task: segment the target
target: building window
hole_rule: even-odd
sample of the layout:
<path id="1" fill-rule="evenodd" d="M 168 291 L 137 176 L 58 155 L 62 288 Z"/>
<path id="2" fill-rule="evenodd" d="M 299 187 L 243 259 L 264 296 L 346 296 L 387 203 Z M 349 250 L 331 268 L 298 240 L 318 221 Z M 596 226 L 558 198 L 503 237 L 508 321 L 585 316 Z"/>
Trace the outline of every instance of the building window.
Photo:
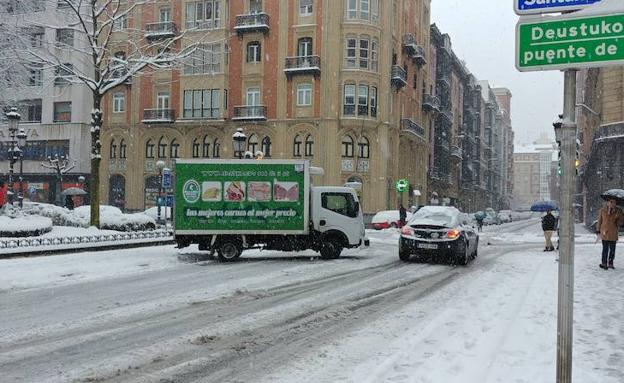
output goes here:
<path id="1" fill-rule="evenodd" d="M 377 87 L 371 86 L 370 91 L 370 116 L 373 117 L 377 117 Z"/>
<path id="2" fill-rule="evenodd" d="M 305 140 L 305 156 L 311 157 L 313 156 L 313 152 L 314 142 L 312 135 L 308 135 Z"/>
<path id="3" fill-rule="evenodd" d="M 221 72 L 222 50 L 222 45 L 218 42 L 213 44 L 201 44 L 189 57 L 185 59 L 184 66 L 184 74 L 206 74 L 219 73 Z"/>
<path id="4" fill-rule="evenodd" d="M 30 43 L 31 47 L 33 47 L 38 48 L 43 46 L 43 42 L 45 37 L 44 29 L 42 28 L 37 28 L 35 31 L 31 32 L 30 37 Z"/>
<path id="5" fill-rule="evenodd" d="M 125 94 L 123 93 L 114 93 L 113 96 L 113 113 L 121 113 L 125 112 Z"/>
<path id="6" fill-rule="evenodd" d="M 170 95 L 169 92 L 158 92 L 157 95 L 157 108 L 159 111 L 163 111 L 164 114 L 169 108 Z"/>
<path id="7" fill-rule="evenodd" d="M 210 156 L 210 146 L 211 144 L 210 137 L 206 135 L 205 137 L 204 135 L 202 146 L 202 157 L 205 158 L 209 158 Z"/>
<path id="8" fill-rule="evenodd" d="M 199 158 L 200 149 L 200 145 L 197 138 L 194 138 L 192 144 L 192 157 L 195 158 Z"/>
<path id="9" fill-rule="evenodd" d="M 65 63 L 55 67 L 55 76 L 54 85 L 63 86 L 71 84 L 72 77 L 73 65 L 69 63 Z"/>
<path id="10" fill-rule="evenodd" d="M 368 103 L 368 92 L 369 88 L 368 85 L 359 85 L 358 90 L 358 115 L 361 116 L 368 116 L 369 114 Z"/>
<path id="11" fill-rule="evenodd" d="M 249 87 L 251 88 L 247 88 L 246 95 L 246 105 L 249 106 L 259 106 L 261 105 L 260 100 L 261 95 L 260 92 L 260 88 L 256 87 Z"/>
<path id="12" fill-rule="evenodd" d="M 297 54 L 300 57 L 305 57 L 314 55 L 313 54 L 313 41 L 311 37 L 306 37 L 298 39 Z"/>
<path id="13" fill-rule="evenodd" d="M 29 75 L 28 84 L 30 86 L 43 86 L 43 63 L 37 63 L 33 62 L 26 65 L 29 71 Z"/>
<path id="14" fill-rule="evenodd" d="M 347 0 L 346 18 L 353 19 L 368 20 L 372 21 L 377 22 L 379 18 L 379 0 Z"/>
<path id="15" fill-rule="evenodd" d="M 56 30 L 56 40 L 59 45 L 63 46 L 73 47 L 74 37 L 74 33 L 73 29 L 63 28 Z"/>
<path id="16" fill-rule="evenodd" d="M 221 0 L 210 0 L 208 1 L 194 1 L 186 3 L 186 29 L 206 29 L 221 28 Z"/>
<path id="17" fill-rule="evenodd" d="M 313 12 L 313 0 L 299 0 L 299 12 L 300 16 L 308 16 L 312 14 Z"/>
<path id="18" fill-rule="evenodd" d="M 302 142 L 299 135 L 296 135 L 294 139 L 293 146 L 293 156 L 296 157 L 301 157 L 302 153 L 301 151 L 302 143 Z"/>
<path id="19" fill-rule="evenodd" d="M 363 158 L 368 159 L 370 156 L 370 145 L 369 140 L 365 137 L 361 137 L 358 143 L 359 151 L 359 158 Z"/>
<path id="20" fill-rule="evenodd" d="M 270 138 L 271 137 L 267 136 L 262 140 L 262 150 L 264 157 L 268 157 L 267 158 L 271 157 L 271 147 L 272 143 Z"/>
<path id="21" fill-rule="evenodd" d="M 71 122 L 71 108 L 72 102 L 54 102 L 54 109 L 53 122 Z"/>
<path id="22" fill-rule="evenodd" d="M 346 68 L 355 68 L 356 66 L 356 53 L 357 39 L 353 38 L 348 38 L 346 41 L 346 59 L 345 64 Z"/>
<path id="23" fill-rule="evenodd" d="M 375 72 L 379 71 L 378 70 L 378 41 L 376 40 L 372 40 L 371 43 L 371 70 Z"/>
<path id="24" fill-rule="evenodd" d="M 18 102 L 18 111 L 20 114 L 23 122 L 41 122 L 42 114 L 42 99 L 34 99 L 32 100 L 22 100 Z"/>
<path id="25" fill-rule="evenodd" d="M 218 139 L 216 137 L 213 143 L 213 158 L 220 158 L 220 144 Z"/>
<path id="26" fill-rule="evenodd" d="M 353 157 L 354 145 L 353 139 L 348 135 L 347 135 L 343 137 L 342 142 L 342 157 L 346 157 L 349 158 Z"/>
<path id="27" fill-rule="evenodd" d="M 150 138 L 146 143 L 145 150 L 145 157 L 148 158 L 154 158 L 154 144 Z"/>
<path id="28" fill-rule="evenodd" d="M 370 5 L 369 0 L 360 0 L 360 18 L 363 19 L 368 20 L 370 17 Z"/>
<path id="29" fill-rule="evenodd" d="M 310 106 L 312 103 L 312 84 L 304 83 L 306 84 L 298 84 L 297 89 L 297 106 Z"/>
<path id="30" fill-rule="evenodd" d="M 175 138 L 171 141 L 170 148 L 170 158 L 179 158 L 179 146 L 180 146 L 176 139 Z"/>
<path id="31" fill-rule="evenodd" d="M 258 139 L 256 135 L 255 134 L 251 134 L 248 140 L 247 150 L 253 154 L 251 155 L 255 155 L 255 154 L 258 149 Z"/>
<path id="32" fill-rule="evenodd" d="M 369 67 L 369 40 L 367 39 L 361 38 L 359 41 L 359 68 L 362 69 L 368 69 Z"/>
<path id="33" fill-rule="evenodd" d="M 347 18 L 352 19 L 356 19 L 358 14 L 357 9 L 357 0 L 347 0 Z"/>
<path id="34" fill-rule="evenodd" d="M 172 21 L 171 20 L 171 9 L 167 7 L 162 7 L 164 8 L 160 8 L 159 13 L 159 22 L 163 23 Z"/>
<path id="35" fill-rule="evenodd" d="M 116 17 L 113 22 L 113 31 L 120 31 L 124 30 L 128 28 L 128 14 L 126 13 Z"/>
<path id="36" fill-rule="evenodd" d="M 117 146 L 114 139 L 113 139 L 110 144 L 109 151 L 109 158 L 112 159 L 116 159 L 117 155 Z"/>
<path id="37" fill-rule="evenodd" d="M 208 118 L 218 118 L 221 116 L 220 111 L 220 102 L 221 94 L 219 89 L 202 89 L 198 90 L 184 90 L 184 104 L 183 117 L 187 119 Z"/>
<path id="38" fill-rule="evenodd" d="M 127 158 L 126 153 L 127 146 L 124 139 L 122 139 L 120 143 L 119 149 L 119 158 L 124 159 L 126 159 Z"/>
<path id="39" fill-rule="evenodd" d="M 347 116 L 351 116 L 355 115 L 355 84 L 346 84 L 344 87 L 344 94 L 343 111 L 343 115 Z"/>
<path id="40" fill-rule="evenodd" d="M 158 142 L 158 158 L 166 158 L 167 150 L 167 143 L 165 138 L 163 137 L 161 137 Z"/>
<path id="41" fill-rule="evenodd" d="M 262 0 L 249 0 L 249 6 L 250 12 L 251 14 L 255 14 L 262 13 Z"/>
<path id="42" fill-rule="evenodd" d="M 261 46 L 260 42 L 256 41 L 252 41 L 247 44 L 247 54 L 246 59 L 247 63 L 256 63 L 261 61 Z"/>

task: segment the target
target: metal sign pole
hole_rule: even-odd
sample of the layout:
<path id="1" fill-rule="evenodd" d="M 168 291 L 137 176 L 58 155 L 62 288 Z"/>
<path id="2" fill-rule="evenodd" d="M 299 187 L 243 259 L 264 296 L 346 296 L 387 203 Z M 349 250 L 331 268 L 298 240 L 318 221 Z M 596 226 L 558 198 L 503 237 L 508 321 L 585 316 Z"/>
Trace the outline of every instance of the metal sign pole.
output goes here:
<path id="1" fill-rule="evenodd" d="M 576 98 L 576 69 L 569 69 L 565 71 L 564 94 L 564 108 L 563 123 L 559 133 L 561 156 L 561 166 L 562 170 L 560 194 L 559 256 L 558 300 L 557 353 L 557 383 L 571 383 L 572 379 L 573 310 L 574 270 L 574 220 L 573 199 L 575 183 L 575 154 L 576 132 L 575 110 Z"/>

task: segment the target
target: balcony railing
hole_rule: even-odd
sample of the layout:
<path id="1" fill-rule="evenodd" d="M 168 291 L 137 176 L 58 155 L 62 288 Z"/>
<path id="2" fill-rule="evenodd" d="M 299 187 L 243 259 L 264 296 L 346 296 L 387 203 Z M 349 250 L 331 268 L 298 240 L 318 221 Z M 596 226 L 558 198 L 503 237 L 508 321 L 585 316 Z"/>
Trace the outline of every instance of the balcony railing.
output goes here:
<path id="1" fill-rule="evenodd" d="M 395 86 L 401 88 L 407 85 L 407 74 L 405 70 L 400 66 L 396 65 L 393 65 L 391 71 L 391 83 Z"/>
<path id="2" fill-rule="evenodd" d="M 404 132 L 410 133 L 420 138 L 425 139 L 425 129 L 417 123 L 411 119 L 407 118 L 403 118 L 402 120 L 401 118 L 401 131 Z"/>
<path id="3" fill-rule="evenodd" d="M 406 53 L 411 56 L 414 54 L 417 47 L 418 46 L 414 35 L 410 33 L 408 33 L 404 35 L 402 39 L 403 47 Z"/>
<path id="4" fill-rule="evenodd" d="M 158 108 L 154 109 L 144 109 L 142 123 L 167 123 L 175 121 L 175 111 L 172 109 L 163 109 Z"/>
<path id="5" fill-rule="evenodd" d="M 451 148 L 450 157 L 451 155 L 451 160 L 460 161 L 463 159 L 463 152 L 461 148 L 455 145 L 454 144 Z"/>
<path id="6" fill-rule="evenodd" d="M 164 39 L 176 36 L 178 33 L 178 29 L 176 25 L 173 21 L 164 21 L 159 23 L 153 23 L 145 25 L 145 37 L 149 39 L 156 39 L 160 38 Z"/>
<path id="7" fill-rule="evenodd" d="M 434 96 L 429 94 L 425 94 L 424 93 L 422 106 L 425 111 L 434 111 L 439 112 L 440 110 L 440 99 L 436 96 Z"/>
<path id="8" fill-rule="evenodd" d="M 316 75 L 320 74 L 320 56 L 297 56 L 295 57 L 287 57 L 286 60 L 284 72 L 288 75 L 303 74 L 311 74 Z"/>
<path id="9" fill-rule="evenodd" d="M 446 119 L 447 121 L 452 123 L 453 121 L 453 112 L 448 109 L 444 108 L 442 108 L 439 115 Z"/>
<path id="10" fill-rule="evenodd" d="M 266 106 L 257 105 L 255 106 L 235 106 L 234 111 L 233 120 L 267 120 L 266 111 Z"/>
<path id="11" fill-rule="evenodd" d="M 421 46 L 417 46 L 414 53 L 413 52 L 412 58 L 416 63 L 417 65 L 421 66 L 426 64 L 426 54 L 425 49 Z"/>
<path id="12" fill-rule="evenodd" d="M 448 87 L 450 87 L 451 83 L 450 78 L 448 74 L 439 74 L 437 77 L 437 82 Z"/>
<path id="13" fill-rule="evenodd" d="M 255 32 L 259 31 L 265 33 L 269 32 L 269 15 L 265 13 L 256 13 L 250 14 L 240 15 L 236 16 L 236 24 L 234 28 L 237 33 L 241 34 L 247 32 Z"/>

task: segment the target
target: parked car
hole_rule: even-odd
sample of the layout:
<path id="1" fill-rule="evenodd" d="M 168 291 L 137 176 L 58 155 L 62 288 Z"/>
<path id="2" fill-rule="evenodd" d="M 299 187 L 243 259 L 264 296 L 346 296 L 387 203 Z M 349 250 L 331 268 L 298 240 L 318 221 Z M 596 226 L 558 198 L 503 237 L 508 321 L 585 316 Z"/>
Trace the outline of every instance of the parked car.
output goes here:
<path id="1" fill-rule="evenodd" d="M 413 215 L 406 225 L 402 228 L 399 243 L 399 258 L 404 261 L 408 261 L 412 255 L 425 255 L 437 260 L 444 260 L 454 264 L 466 265 L 469 261 L 477 256 L 479 237 L 466 214 L 461 213 L 457 208 L 445 206 L 426 206 Z"/>
<path id="2" fill-rule="evenodd" d="M 388 211 L 381 211 L 375 214 L 372 218 L 371 223 L 374 229 L 379 230 L 391 228 L 400 228 L 399 215 L 399 210 L 390 210 Z M 408 210 L 406 213 L 406 221 L 409 221 L 412 215 Z"/>

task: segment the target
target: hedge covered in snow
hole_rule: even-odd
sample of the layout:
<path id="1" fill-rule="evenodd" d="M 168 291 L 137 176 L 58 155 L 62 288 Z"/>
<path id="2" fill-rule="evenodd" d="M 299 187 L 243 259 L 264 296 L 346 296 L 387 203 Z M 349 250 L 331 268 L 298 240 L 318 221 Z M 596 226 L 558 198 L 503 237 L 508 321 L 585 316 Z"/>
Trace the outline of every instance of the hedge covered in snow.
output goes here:
<path id="1" fill-rule="evenodd" d="M 0 236 L 5 237 L 20 237 L 37 236 L 51 231 L 52 229 L 53 223 L 51 219 L 44 217 L 27 215 L 19 217 L 13 217 L 2 215 L 0 218 Z"/>

